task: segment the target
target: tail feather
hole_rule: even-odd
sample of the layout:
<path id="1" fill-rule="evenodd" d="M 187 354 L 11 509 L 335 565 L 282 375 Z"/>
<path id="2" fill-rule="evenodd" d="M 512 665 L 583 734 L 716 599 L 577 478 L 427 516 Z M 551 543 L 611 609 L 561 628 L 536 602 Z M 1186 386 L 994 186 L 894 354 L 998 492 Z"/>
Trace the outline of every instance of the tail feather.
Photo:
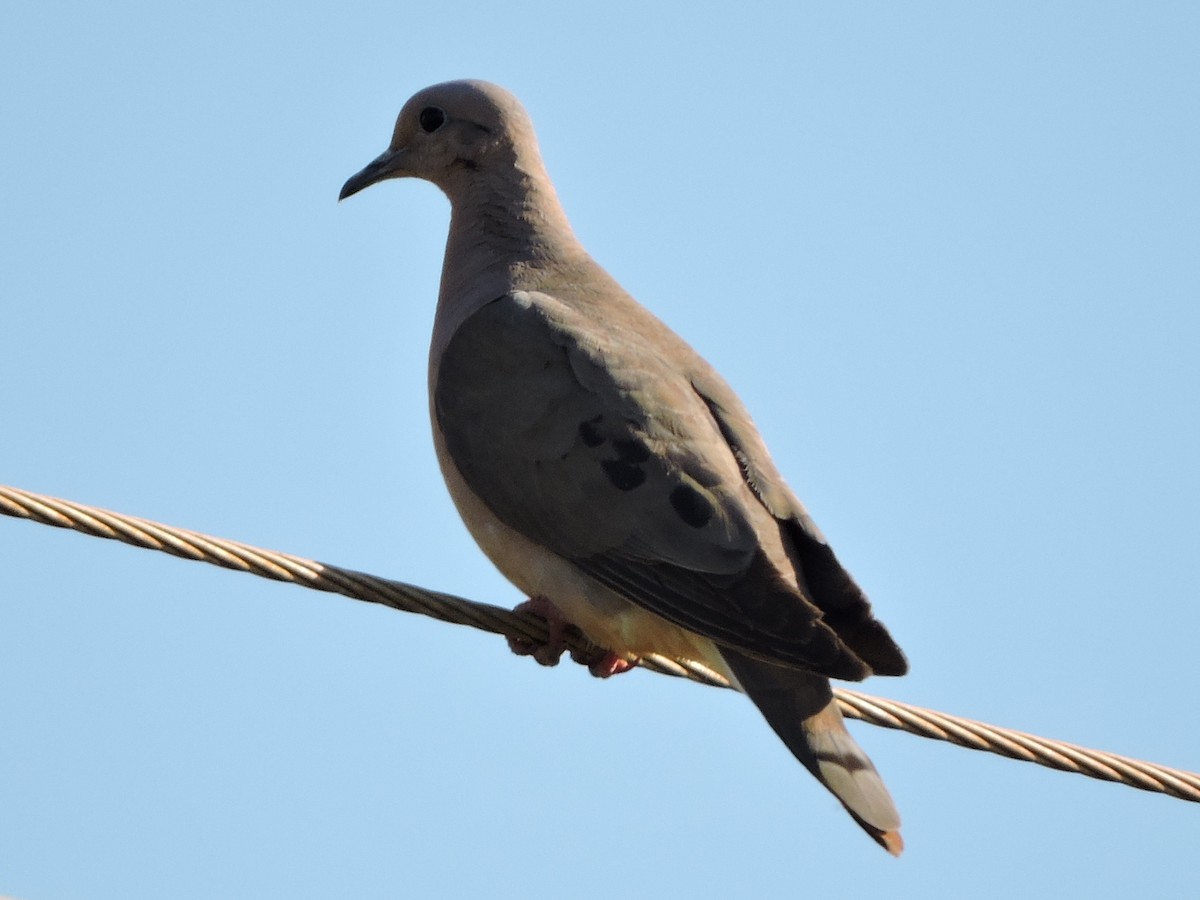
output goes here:
<path id="1" fill-rule="evenodd" d="M 873 764 L 848 732 L 836 701 L 832 700 L 823 710 L 803 721 L 800 728 L 805 737 L 805 748 L 798 752 L 786 738 L 789 748 L 838 799 L 861 827 L 892 854 L 898 856 L 904 846 L 899 832 L 900 818 L 888 791 Z M 800 753 L 811 754 L 815 762 L 815 768 Z M 775 730 L 782 735 L 780 727 Z"/>
<path id="2" fill-rule="evenodd" d="M 903 849 L 899 814 L 882 780 L 871 761 L 849 733 L 826 678 L 799 670 L 771 664 L 722 646 L 721 652 L 740 685 L 792 753 L 841 803 L 856 822 L 878 843 L 896 857 Z"/>

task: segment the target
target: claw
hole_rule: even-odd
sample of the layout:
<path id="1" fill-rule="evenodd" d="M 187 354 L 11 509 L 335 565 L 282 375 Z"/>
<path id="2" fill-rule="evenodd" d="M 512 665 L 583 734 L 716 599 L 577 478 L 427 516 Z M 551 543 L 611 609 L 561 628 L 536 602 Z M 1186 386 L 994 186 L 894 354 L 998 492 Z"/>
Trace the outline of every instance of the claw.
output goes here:
<path id="1" fill-rule="evenodd" d="M 548 636 L 544 643 L 524 638 L 507 637 L 510 650 L 519 656 L 531 656 L 542 666 L 554 666 L 558 664 L 563 653 L 567 650 L 568 636 L 572 632 L 578 635 L 578 629 L 566 621 L 556 606 L 545 596 L 535 596 L 515 608 L 514 612 L 528 612 L 541 617 L 546 621 Z M 626 658 L 610 651 L 587 655 L 572 650 L 571 657 L 573 661 L 587 666 L 591 674 L 598 678 L 607 678 L 635 668 L 639 660 Z"/>
<path id="2" fill-rule="evenodd" d="M 533 613 L 545 619 L 548 631 L 548 638 L 543 644 L 532 640 L 509 637 L 507 639 L 510 650 L 515 654 L 522 656 L 531 656 L 542 666 L 554 666 L 558 664 L 563 653 L 567 649 L 566 632 L 568 625 L 552 602 L 542 596 L 536 596 L 517 606 L 513 611 Z"/>

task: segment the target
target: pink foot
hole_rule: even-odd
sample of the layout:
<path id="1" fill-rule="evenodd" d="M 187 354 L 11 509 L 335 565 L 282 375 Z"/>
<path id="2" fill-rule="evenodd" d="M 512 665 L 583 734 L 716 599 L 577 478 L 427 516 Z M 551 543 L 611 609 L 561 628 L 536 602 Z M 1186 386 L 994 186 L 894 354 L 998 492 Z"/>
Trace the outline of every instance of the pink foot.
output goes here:
<path id="1" fill-rule="evenodd" d="M 608 678 L 633 669 L 637 664 L 637 660 L 630 661 L 612 652 L 607 652 L 599 659 L 588 663 L 589 673 L 598 678 Z"/>
<path id="2" fill-rule="evenodd" d="M 544 644 L 521 638 L 507 638 L 510 650 L 517 655 L 532 656 L 542 666 L 553 666 L 558 664 L 563 653 L 567 648 L 569 633 L 579 634 L 578 629 L 566 621 L 556 606 L 545 596 L 535 596 L 515 608 L 514 612 L 526 612 L 541 616 L 546 622 L 549 636 Z M 586 655 L 572 651 L 571 657 L 574 661 L 587 666 L 592 675 L 599 678 L 607 678 L 627 671 L 637 666 L 637 659 L 630 660 L 609 651 L 601 651 L 592 655 Z"/>
<path id="3" fill-rule="evenodd" d="M 531 640 L 511 637 L 507 639 L 511 652 L 522 656 L 533 656 L 538 663 L 544 666 L 553 666 L 557 665 L 563 652 L 567 649 L 566 632 L 569 626 L 557 608 L 549 599 L 543 596 L 535 596 L 514 608 L 514 612 L 529 612 L 545 619 L 548 631 L 548 639 L 544 644 Z"/>

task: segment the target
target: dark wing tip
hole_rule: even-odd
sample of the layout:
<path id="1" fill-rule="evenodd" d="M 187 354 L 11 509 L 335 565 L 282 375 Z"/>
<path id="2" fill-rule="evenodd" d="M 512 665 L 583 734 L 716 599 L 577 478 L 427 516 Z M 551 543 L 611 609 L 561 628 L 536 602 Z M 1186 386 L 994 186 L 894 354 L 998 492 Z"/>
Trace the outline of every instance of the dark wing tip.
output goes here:
<path id="1" fill-rule="evenodd" d="M 872 674 L 887 676 L 902 676 L 907 674 L 909 667 L 907 659 L 884 625 L 872 617 L 850 625 L 844 625 L 836 621 L 836 616 L 830 617 L 826 616 L 826 620 L 847 645 L 870 667 Z"/>
<path id="2" fill-rule="evenodd" d="M 841 564 L 829 545 L 808 532 L 800 521 L 792 519 L 787 530 L 800 563 L 801 574 L 813 602 L 822 611 L 824 620 L 859 658 L 868 665 L 874 674 L 893 676 L 904 675 L 908 670 L 907 660 L 885 626 L 874 617 L 870 604 L 861 588 Z"/>

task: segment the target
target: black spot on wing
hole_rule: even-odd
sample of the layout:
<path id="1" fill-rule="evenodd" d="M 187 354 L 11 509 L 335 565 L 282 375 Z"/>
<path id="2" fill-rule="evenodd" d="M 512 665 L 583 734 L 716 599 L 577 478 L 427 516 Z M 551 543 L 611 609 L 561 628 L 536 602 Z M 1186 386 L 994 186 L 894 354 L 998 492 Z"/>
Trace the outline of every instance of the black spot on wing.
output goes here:
<path id="1" fill-rule="evenodd" d="M 633 465 L 622 460 L 603 460 L 601 465 L 607 477 L 616 488 L 623 491 L 633 490 L 642 484 L 646 479 L 646 475 L 643 469 L 637 465 Z"/>
<path id="2" fill-rule="evenodd" d="M 714 513 L 714 509 L 710 501 L 689 485 L 681 484 L 674 488 L 669 495 L 671 505 L 682 520 L 688 525 L 694 528 L 702 528 L 710 521 Z"/>
<path id="3" fill-rule="evenodd" d="M 596 447 L 601 445 L 605 442 L 605 438 L 600 433 L 595 426 L 602 420 L 603 416 L 597 416 L 592 419 L 580 423 L 578 429 L 580 437 L 584 444 L 589 447 Z"/>
<path id="4" fill-rule="evenodd" d="M 620 461 L 634 465 L 645 462 L 650 458 L 650 451 L 643 443 L 634 439 L 621 439 L 613 441 L 613 448 L 617 453 Z"/>
<path id="5" fill-rule="evenodd" d="M 650 460 L 651 453 L 648 447 L 637 438 L 617 438 L 611 440 L 612 449 L 616 454 L 616 459 L 601 460 L 600 465 L 611 483 L 620 491 L 630 491 L 643 484 L 647 476 L 642 464 Z M 602 422 L 604 416 L 598 415 L 591 419 L 580 423 L 578 429 L 579 437 L 583 444 L 590 448 L 600 447 L 609 440 L 597 426 Z"/>

